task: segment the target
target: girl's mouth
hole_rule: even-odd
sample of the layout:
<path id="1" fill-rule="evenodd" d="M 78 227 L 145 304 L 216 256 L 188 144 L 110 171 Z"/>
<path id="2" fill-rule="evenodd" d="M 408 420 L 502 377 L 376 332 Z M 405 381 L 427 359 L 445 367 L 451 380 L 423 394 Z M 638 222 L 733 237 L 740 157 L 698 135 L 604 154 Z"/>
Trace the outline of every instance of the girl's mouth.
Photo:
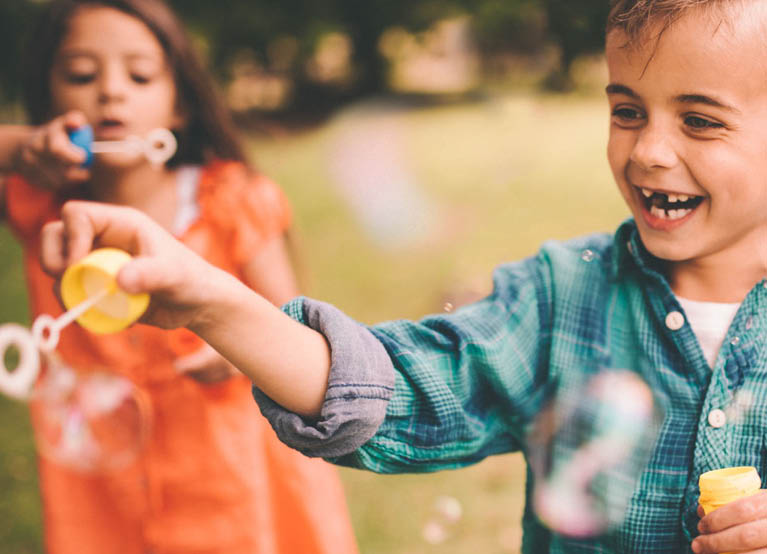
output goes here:
<path id="1" fill-rule="evenodd" d="M 670 221 L 680 220 L 691 214 L 703 201 L 705 197 L 693 195 L 668 193 L 659 192 L 640 187 L 635 187 L 646 211 L 652 216 L 658 219 Z"/>
<path id="2" fill-rule="evenodd" d="M 122 138 L 126 131 L 125 125 L 121 121 L 114 119 L 102 119 L 97 125 L 95 130 L 96 132 L 97 139 L 102 140 L 113 140 Z"/>

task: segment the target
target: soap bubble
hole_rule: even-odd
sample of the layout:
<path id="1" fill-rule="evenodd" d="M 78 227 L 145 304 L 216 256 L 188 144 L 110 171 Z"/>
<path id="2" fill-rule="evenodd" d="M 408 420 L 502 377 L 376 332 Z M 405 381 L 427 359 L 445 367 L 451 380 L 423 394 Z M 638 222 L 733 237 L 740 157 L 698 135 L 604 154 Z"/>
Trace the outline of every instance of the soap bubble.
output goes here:
<path id="1" fill-rule="evenodd" d="M 148 401 L 138 389 L 126 378 L 113 374 L 100 372 L 78 373 L 57 361 L 53 361 L 35 387 L 30 400 L 32 417 L 34 421 L 36 443 L 41 454 L 56 463 L 82 472 L 100 472 L 117 470 L 132 463 L 145 445 L 149 430 L 150 419 Z"/>
<path id="2" fill-rule="evenodd" d="M 582 383 L 574 382 L 560 387 L 554 400 L 537 418 L 530 436 L 530 462 L 535 476 L 534 507 L 542 522 L 558 533 L 574 537 L 587 537 L 602 534 L 622 521 L 629 501 L 652 450 L 662 418 L 662 412 L 655 402 L 650 388 L 636 373 L 625 370 L 601 371 Z"/>
<path id="3" fill-rule="evenodd" d="M 732 400 L 724 410 L 729 423 L 739 423 L 745 420 L 750 414 L 755 405 L 755 400 L 752 392 L 744 389 L 739 389 L 734 395 Z"/>
<path id="4" fill-rule="evenodd" d="M 431 515 L 422 528 L 422 536 L 426 542 L 433 545 L 440 544 L 446 541 L 449 537 L 451 532 L 451 528 L 459 522 L 463 514 L 461 503 L 456 498 L 449 496 L 439 496 L 434 502 Z"/>

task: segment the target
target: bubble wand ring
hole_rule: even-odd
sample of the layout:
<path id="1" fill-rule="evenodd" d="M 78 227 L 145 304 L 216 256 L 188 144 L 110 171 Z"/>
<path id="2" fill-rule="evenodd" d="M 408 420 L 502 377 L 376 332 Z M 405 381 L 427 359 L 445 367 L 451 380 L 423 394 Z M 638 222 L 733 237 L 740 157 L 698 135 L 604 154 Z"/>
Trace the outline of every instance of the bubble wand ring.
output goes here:
<path id="1" fill-rule="evenodd" d="M 30 390 L 39 373 L 40 359 L 37 345 L 31 333 L 23 326 L 14 323 L 10 323 L 0 326 L 0 352 L 3 356 L 3 362 L 0 368 L 0 390 L 9 396 L 22 400 L 27 398 Z M 14 371 L 10 372 L 6 366 L 5 354 L 11 347 L 15 347 L 19 355 L 19 361 Z"/>
<path id="2" fill-rule="evenodd" d="M 23 326 L 13 323 L 0 326 L 0 351 L 3 355 L 3 363 L 0 369 L 0 391 L 18 399 L 26 399 L 38 375 L 40 367 L 40 358 L 39 351 L 47 354 L 54 351 L 59 341 L 61 329 L 76 320 L 110 293 L 111 289 L 104 289 L 98 293 L 57 318 L 51 316 L 47 314 L 41 314 L 34 322 L 31 332 Z M 19 356 L 18 365 L 12 373 L 5 365 L 5 354 L 12 346 L 18 350 Z"/>

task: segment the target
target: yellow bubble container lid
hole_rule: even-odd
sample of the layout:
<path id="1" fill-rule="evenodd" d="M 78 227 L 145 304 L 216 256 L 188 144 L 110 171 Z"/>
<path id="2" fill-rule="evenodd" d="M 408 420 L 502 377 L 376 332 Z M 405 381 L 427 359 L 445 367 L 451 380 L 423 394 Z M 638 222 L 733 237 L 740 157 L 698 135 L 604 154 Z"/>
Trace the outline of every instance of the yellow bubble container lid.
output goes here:
<path id="1" fill-rule="evenodd" d="M 752 495 L 759 491 L 761 484 L 761 479 L 755 468 L 748 466 L 725 468 L 711 471 L 701 474 L 699 478 L 700 497 L 699 502 L 707 514 L 728 503 L 743 497 Z"/>
<path id="2" fill-rule="evenodd" d="M 113 333 L 124 329 L 136 321 L 147 309 L 150 299 L 149 294 L 130 294 L 118 289 L 116 282 L 116 276 L 119 271 L 132 257 L 127 252 L 114 248 L 103 248 L 95 250 L 66 270 L 61 280 L 61 292 L 62 300 L 68 310 L 73 308 L 106 289 L 110 291 L 91 308 L 82 314 L 77 320 L 80 325 L 92 332 L 102 334 Z"/>

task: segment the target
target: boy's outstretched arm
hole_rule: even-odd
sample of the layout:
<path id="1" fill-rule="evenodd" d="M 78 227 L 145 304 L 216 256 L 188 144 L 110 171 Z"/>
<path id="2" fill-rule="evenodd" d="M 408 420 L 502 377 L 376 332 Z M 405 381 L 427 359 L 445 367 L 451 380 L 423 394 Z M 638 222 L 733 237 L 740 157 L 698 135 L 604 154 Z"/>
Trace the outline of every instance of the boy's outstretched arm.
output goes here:
<path id="1" fill-rule="evenodd" d="M 153 300 L 142 321 L 164 328 L 188 327 L 217 350 L 253 381 L 255 386 L 283 407 L 302 416 L 313 417 L 319 415 L 327 387 L 330 364 L 330 352 L 325 338 L 317 332 L 293 320 L 231 275 L 210 265 L 184 246 L 144 214 L 131 208 L 84 202 L 69 202 L 62 208 L 62 220 L 45 225 L 42 235 L 42 265 L 50 273 L 58 277 L 71 264 L 99 246 L 111 246 L 127 250 L 135 258 L 118 273 L 118 285 L 128 292 L 150 292 Z"/>

